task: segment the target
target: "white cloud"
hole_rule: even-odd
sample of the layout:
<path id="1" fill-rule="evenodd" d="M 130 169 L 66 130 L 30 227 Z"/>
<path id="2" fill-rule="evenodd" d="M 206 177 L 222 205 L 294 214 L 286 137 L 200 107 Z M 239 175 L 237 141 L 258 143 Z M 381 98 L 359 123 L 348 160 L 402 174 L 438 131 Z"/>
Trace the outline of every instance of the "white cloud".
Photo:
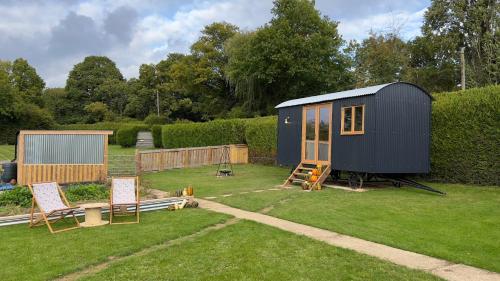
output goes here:
<path id="1" fill-rule="evenodd" d="M 42 1 L 8 1 L 0 1 L 0 59 L 12 60 L 18 57 L 27 58 L 31 64 L 35 66 L 49 87 L 64 86 L 67 75 L 73 66 L 88 55 L 106 55 L 116 62 L 125 77 L 130 78 L 138 75 L 139 66 L 143 63 L 155 63 L 164 58 L 171 52 L 188 52 L 190 46 L 198 37 L 204 26 L 216 21 L 225 21 L 236 25 L 245 30 L 252 30 L 267 22 L 271 17 L 272 0 L 247 1 L 243 0 L 107 0 L 58 1 L 54 0 Z M 374 1 L 360 0 L 343 1 L 339 0 L 316 0 L 316 6 L 323 14 L 340 21 L 339 31 L 345 39 L 361 39 L 367 36 L 369 29 L 377 31 L 389 26 L 394 18 L 399 23 L 404 23 L 401 34 L 406 38 L 414 37 L 419 31 L 424 9 L 429 0 L 409 0 L 405 1 L 391 0 Z M 110 25 L 110 14 L 126 6 L 131 15 L 135 15 L 134 22 L 130 24 L 125 32 L 120 27 L 129 22 L 119 14 Z M 84 18 L 94 29 L 84 28 L 74 21 L 85 22 Z M 78 44 L 84 35 L 89 38 Z"/>

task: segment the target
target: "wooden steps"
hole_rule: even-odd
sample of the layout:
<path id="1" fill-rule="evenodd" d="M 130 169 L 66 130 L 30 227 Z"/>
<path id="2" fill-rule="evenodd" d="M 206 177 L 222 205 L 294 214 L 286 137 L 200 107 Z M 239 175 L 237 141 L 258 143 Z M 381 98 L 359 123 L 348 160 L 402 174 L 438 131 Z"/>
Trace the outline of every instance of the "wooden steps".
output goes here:
<path id="1" fill-rule="evenodd" d="M 314 164 L 300 163 L 283 184 L 283 187 L 286 187 L 292 184 L 301 184 L 307 181 L 309 174 L 312 170 L 316 169 L 316 165 Z M 310 187 L 311 190 L 314 190 L 318 184 L 322 184 L 326 179 L 330 173 L 331 170 L 330 165 L 324 165 L 323 170 L 320 176 L 318 176 L 318 180 L 313 184 Z"/>

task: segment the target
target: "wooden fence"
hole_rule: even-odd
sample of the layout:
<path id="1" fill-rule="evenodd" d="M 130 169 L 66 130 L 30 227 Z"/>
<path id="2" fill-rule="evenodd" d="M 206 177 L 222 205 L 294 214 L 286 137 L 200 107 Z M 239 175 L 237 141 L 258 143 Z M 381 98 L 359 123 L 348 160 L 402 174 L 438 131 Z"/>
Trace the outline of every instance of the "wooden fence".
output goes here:
<path id="1" fill-rule="evenodd" d="M 160 171 L 177 168 L 200 167 L 198 166 L 219 164 L 224 147 L 228 147 L 230 159 L 232 164 L 244 164 L 248 163 L 248 146 L 239 144 L 237 145 L 217 146 L 169 149 L 153 150 L 137 151 L 136 156 L 136 171 L 139 175 L 141 172 Z"/>

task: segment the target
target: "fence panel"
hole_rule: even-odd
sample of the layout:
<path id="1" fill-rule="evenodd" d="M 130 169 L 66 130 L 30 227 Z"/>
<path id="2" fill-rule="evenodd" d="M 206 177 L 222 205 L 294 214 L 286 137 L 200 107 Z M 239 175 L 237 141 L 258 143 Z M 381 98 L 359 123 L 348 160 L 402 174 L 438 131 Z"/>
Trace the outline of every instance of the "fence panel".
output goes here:
<path id="1" fill-rule="evenodd" d="M 245 145 L 241 145 L 236 145 L 200 147 L 173 149 L 166 149 L 154 150 L 138 151 L 136 155 L 136 173 L 145 172 L 160 171 L 177 168 L 199 167 L 200 166 L 218 164 L 221 162 L 221 157 L 225 146 L 229 151 L 229 156 L 232 164 L 244 164 L 248 163 L 248 147 Z"/>

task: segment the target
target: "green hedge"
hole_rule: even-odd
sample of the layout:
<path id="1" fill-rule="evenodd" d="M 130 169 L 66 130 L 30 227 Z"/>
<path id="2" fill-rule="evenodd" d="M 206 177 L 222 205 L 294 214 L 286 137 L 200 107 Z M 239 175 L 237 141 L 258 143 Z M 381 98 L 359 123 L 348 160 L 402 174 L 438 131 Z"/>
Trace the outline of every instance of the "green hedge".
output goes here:
<path id="1" fill-rule="evenodd" d="M 253 162 L 268 163 L 274 163 L 277 153 L 277 116 L 272 116 L 268 117 L 250 119 L 247 121 L 245 133 L 246 142 L 249 148 L 249 155 Z"/>
<path id="2" fill-rule="evenodd" d="M 500 85 L 463 91 L 437 94 L 433 96 L 437 99 L 433 102 L 432 123 L 431 175 L 433 179 L 451 182 L 500 185 L 500 163 L 499 159 L 500 151 Z"/>
<path id="3" fill-rule="evenodd" d="M 143 131 L 148 131 L 150 130 L 149 126 L 145 125 L 138 125 L 134 126 L 129 126 L 131 127 L 126 126 L 118 130 L 116 134 L 116 143 L 123 147 L 132 147 L 136 145 L 137 141 L 137 136 L 138 132 Z"/>
<path id="4" fill-rule="evenodd" d="M 218 120 L 200 123 L 181 123 L 166 125 L 162 127 L 162 143 L 165 148 L 198 147 L 231 144 L 236 144 L 245 143 L 245 121 L 242 119 L 227 119 L 223 120 Z"/>
<path id="5" fill-rule="evenodd" d="M 118 130 L 124 128 L 128 127 L 129 128 L 135 126 L 147 126 L 140 122 L 129 122 L 125 123 L 121 122 L 99 122 L 101 123 L 89 124 L 79 124 L 59 125 L 56 129 L 63 130 L 112 130 L 114 135 L 109 136 L 108 140 L 109 144 L 117 144 L 116 138 Z"/>
<path id="6" fill-rule="evenodd" d="M 161 130 L 162 132 L 162 126 L 160 125 L 155 125 L 151 127 L 151 131 L 152 133 L 154 146 L 157 148 L 162 148 L 162 135 Z"/>

